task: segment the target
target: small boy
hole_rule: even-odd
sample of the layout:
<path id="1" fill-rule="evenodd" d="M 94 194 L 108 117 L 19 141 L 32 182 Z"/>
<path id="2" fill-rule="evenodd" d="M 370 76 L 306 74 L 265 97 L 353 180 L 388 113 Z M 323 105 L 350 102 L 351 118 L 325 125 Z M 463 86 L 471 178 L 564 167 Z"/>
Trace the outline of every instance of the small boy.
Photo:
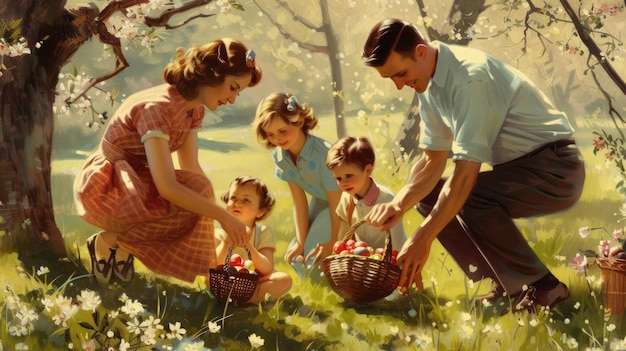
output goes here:
<path id="1" fill-rule="evenodd" d="M 326 166 L 331 170 L 342 193 L 336 212 L 341 220 L 339 238 L 342 238 L 352 224 L 363 219 L 375 204 L 389 202 L 394 198 L 394 194 L 386 187 L 376 183 L 372 177 L 372 173 L 375 160 L 375 154 L 372 146 L 366 137 L 346 137 L 339 140 L 329 149 L 326 159 Z M 355 239 L 363 241 L 373 248 L 384 248 L 385 242 L 385 235 L 378 228 L 367 225 L 362 225 L 355 230 Z M 402 221 L 390 229 L 393 249 L 400 250 L 406 239 Z"/>

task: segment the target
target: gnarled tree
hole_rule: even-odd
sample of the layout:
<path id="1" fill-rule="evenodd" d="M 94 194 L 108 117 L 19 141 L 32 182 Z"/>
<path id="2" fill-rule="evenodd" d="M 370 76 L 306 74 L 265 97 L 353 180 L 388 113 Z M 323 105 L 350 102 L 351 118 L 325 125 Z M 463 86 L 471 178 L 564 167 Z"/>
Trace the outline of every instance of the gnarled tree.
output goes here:
<path id="1" fill-rule="evenodd" d="M 99 83 L 116 75 L 130 65 L 123 53 L 122 43 L 109 24 L 113 15 L 122 14 L 130 21 L 135 21 L 150 28 L 176 29 L 197 18 L 209 17 L 214 14 L 203 14 L 202 9 L 213 0 L 174 1 L 156 0 L 125 0 L 105 1 L 102 9 L 92 4 L 73 9 L 66 8 L 66 0 L 21 0 L 0 2 L 0 64 L 0 221 L 0 252 L 17 252 L 23 256 L 31 256 L 47 251 L 59 257 L 67 256 L 64 241 L 54 217 L 51 184 L 51 162 L 54 122 L 53 105 L 55 101 L 57 84 L 61 70 L 84 43 L 94 38 L 110 46 L 115 57 L 115 64 L 108 73 L 90 80 L 82 92 L 77 92 L 74 98 L 67 100 L 68 105 L 79 99 L 89 98 L 85 92 Z M 229 6 L 242 10 L 241 6 L 234 0 L 229 0 Z M 201 9 L 200 13 L 189 14 L 191 9 Z M 150 10 L 144 17 L 143 10 Z M 173 21 L 178 18 L 182 18 L 179 23 Z"/>

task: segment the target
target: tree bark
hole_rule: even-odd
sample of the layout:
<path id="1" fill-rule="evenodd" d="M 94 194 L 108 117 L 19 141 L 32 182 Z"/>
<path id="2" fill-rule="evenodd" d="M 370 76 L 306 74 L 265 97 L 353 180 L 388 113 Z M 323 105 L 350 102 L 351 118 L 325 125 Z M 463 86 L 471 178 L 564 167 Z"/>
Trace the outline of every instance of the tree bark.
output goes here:
<path id="1" fill-rule="evenodd" d="M 55 90 L 61 68 L 92 33 L 84 17 L 77 21 L 78 15 L 97 14 L 97 9 L 85 9 L 75 12 L 65 11 L 65 0 L 29 0 L 0 4 L 0 18 L 9 21 L 22 19 L 21 34 L 29 44 L 32 53 L 16 57 L 4 57 L 5 68 L 0 79 L 0 117 L 1 121 L 0 146 L 0 231 L 0 252 L 15 252 L 29 257 L 49 250 L 59 257 L 67 256 L 63 238 L 54 218 L 51 183 L 51 162 L 54 119 L 52 106 L 55 98 Z M 34 46 L 38 42 L 42 43 L 39 49 Z"/>
<path id="2" fill-rule="evenodd" d="M 328 54 L 330 63 L 333 94 L 333 99 L 335 114 L 336 127 L 337 137 L 340 138 L 346 136 L 346 132 L 345 113 L 343 97 L 343 80 L 341 68 L 341 64 L 337 56 L 340 51 L 338 37 L 332 26 L 328 5 L 328 0 L 320 0 L 320 5 L 323 23 L 323 31 L 325 35 L 328 49 Z"/>

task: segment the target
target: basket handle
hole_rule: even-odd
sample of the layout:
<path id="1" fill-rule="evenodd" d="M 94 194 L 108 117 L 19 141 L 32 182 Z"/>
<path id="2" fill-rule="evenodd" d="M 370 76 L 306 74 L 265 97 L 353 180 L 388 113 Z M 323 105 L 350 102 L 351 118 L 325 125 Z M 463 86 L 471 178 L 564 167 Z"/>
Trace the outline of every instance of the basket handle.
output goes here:
<path id="1" fill-rule="evenodd" d="M 230 259 L 232 254 L 233 246 L 232 244 L 231 244 L 228 249 L 224 265 L 224 270 L 226 270 L 229 266 L 230 268 Z M 251 253 L 247 246 L 241 246 L 246 250 L 248 257 L 248 259 L 251 259 Z"/>
<path id="2" fill-rule="evenodd" d="M 391 261 L 392 251 L 392 242 L 390 229 L 385 232 L 385 248 L 383 259 L 386 263 Z M 365 223 L 365 220 L 359 220 L 350 226 L 348 230 L 344 235 L 342 241 L 346 241 L 350 239 L 355 239 L 355 232 L 358 227 Z"/>

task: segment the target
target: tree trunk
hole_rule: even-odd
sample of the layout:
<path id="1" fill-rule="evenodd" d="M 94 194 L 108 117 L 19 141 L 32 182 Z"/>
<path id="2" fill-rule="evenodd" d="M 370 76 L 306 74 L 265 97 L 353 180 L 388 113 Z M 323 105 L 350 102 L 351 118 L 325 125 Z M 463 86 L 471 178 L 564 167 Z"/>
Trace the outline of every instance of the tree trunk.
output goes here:
<path id="1" fill-rule="evenodd" d="M 340 51 L 339 44 L 339 40 L 336 33 L 333 28 L 331 22 L 328 5 L 328 0 L 320 0 L 320 5 L 323 23 L 323 29 L 326 37 L 330 63 L 333 94 L 333 100 L 335 113 L 337 137 L 340 138 L 346 136 L 345 114 L 343 96 L 343 83 L 340 59 L 337 56 Z"/>
<path id="2" fill-rule="evenodd" d="M 6 21 L 21 20 L 21 36 L 27 40 L 32 53 L 16 57 L 4 57 L 5 68 L 0 79 L 0 179 L 0 235 L 0 252 L 17 252 L 23 256 L 38 255 L 45 251 L 52 252 L 58 257 L 66 256 L 65 243 L 54 218 L 51 183 L 51 162 L 54 119 L 52 106 L 54 102 L 56 85 L 61 68 L 87 38 L 91 37 L 84 21 L 76 21 L 84 27 L 74 27 L 75 14 L 65 11 L 65 0 L 23 0 L 8 2 L 0 6 L 0 17 Z M 34 47 L 37 42 L 41 42 L 41 48 Z"/>

